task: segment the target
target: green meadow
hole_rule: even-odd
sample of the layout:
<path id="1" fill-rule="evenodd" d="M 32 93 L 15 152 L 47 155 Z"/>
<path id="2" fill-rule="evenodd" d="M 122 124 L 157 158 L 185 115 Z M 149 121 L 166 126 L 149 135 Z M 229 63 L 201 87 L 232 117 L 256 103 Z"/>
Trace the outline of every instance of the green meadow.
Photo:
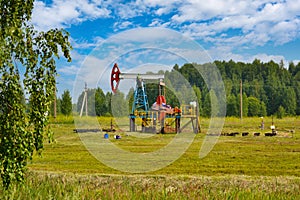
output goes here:
<path id="1" fill-rule="evenodd" d="M 51 122 L 51 127 L 54 133 L 55 142 L 51 143 L 45 142 L 44 150 L 41 156 L 37 155 L 28 163 L 28 170 L 26 182 L 22 185 L 13 186 L 9 191 L 4 191 L 0 186 L 0 199 L 300 199 L 300 121 L 295 117 L 280 119 L 264 118 L 265 127 L 262 131 L 259 126 L 261 122 L 261 118 L 226 118 L 222 133 L 214 147 L 206 157 L 199 159 L 199 152 L 209 126 L 209 119 L 201 119 L 201 133 L 195 135 L 193 142 L 178 160 L 163 168 L 153 172 L 141 173 L 133 173 L 123 172 L 110 168 L 92 156 L 83 144 L 78 133 L 74 133 L 75 126 L 73 117 L 60 116 Z M 150 152 L 160 149 L 168 144 L 174 138 L 176 134 L 153 134 L 149 137 L 135 137 L 127 132 L 128 119 L 114 119 L 101 117 L 97 119 L 103 128 L 109 128 L 111 121 L 117 129 L 115 133 L 109 132 L 109 140 L 117 146 L 127 151 L 142 153 Z M 267 137 L 263 134 L 270 131 L 270 126 L 273 122 L 276 127 L 277 135 L 273 137 Z M 237 136 L 224 136 L 225 133 L 238 132 Z M 87 128 L 91 118 L 83 116 Z M 113 139 L 115 134 L 121 135 L 122 139 L 118 140 Z M 191 134 L 189 128 L 180 134 Z M 241 136 L 244 132 L 248 132 L 248 136 Z M 259 131 L 260 136 L 253 136 Z"/>

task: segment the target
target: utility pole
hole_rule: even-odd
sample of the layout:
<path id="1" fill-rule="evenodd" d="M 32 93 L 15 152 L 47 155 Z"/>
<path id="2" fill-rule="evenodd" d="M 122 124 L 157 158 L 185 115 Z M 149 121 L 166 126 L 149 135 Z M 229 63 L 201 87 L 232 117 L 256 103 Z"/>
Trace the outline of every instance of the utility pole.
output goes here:
<path id="1" fill-rule="evenodd" d="M 241 121 L 243 117 L 243 98 L 242 83 L 242 79 L 240 82 L 240 117 Z"/>
<path id="2" fill-rule="evenodd" d="M 85 83 L 85 97 L 86 95 L 85 108 L 86 116 L 88 116 L 88 103 L 87 94 L 88 88 L 87 87 L 87 83 Z"/>
<path id="3" fill-rule="evenodd" d="M 83 98 L 81 109 L 80 113 L 80 117 L 81 117 L 83 112 L 83 108 L 85 107 L 85 111 L 87 117 L 88 115 L 88 108 L 87 107 L 88 103 L 87 100 L 88 102 L 87 97 L 87 89 L 88 91 L 87 87 L 87 83 L 85 83 L 84 97 Z"/>

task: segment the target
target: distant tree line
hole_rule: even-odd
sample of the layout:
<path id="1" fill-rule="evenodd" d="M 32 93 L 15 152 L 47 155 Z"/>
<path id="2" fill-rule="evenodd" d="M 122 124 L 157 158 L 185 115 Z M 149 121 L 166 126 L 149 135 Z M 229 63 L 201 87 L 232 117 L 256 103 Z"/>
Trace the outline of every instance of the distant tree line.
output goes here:
<path id="1" fill-rule="evenodd" d="M 203 64 L 187 63 L 180 67 L 176 64 L 171 71 L 161 71 L 158 73 L 165 73 L 166 88 L 160 92 L 166 96 L 167 103 L 173 107 L 188 104 L 192 101 L 197 101 L 199 107 L 200 115 L 206 117 L 211 116 L 211 100 L 217 99 L 215 91 L 208 89 L 207 85 L 202 77 L 197 70 L 201 68 L 204 70 L 214 64 L 218 69 L 222 77 L 226 93 L 226 97 L 220 100 L 226 100 L 226 116 L 240 116 L 240 101 L 242 98 L 242 111 L 243 116 L 268 116 L 275 115 L 279 117 L 300 115 L 300 62 L 296 66 L 292 61 L 286 69 L 282 62 L 278 63 L 271 61 L 264 63 L 257 59 L 251 63 L 247 63 L 230 61 L 216 61 L 212 63 Z M 134 88 L 130 88 L 127 95 L 119 91 L 115 94 L 108 92 L 105 94 L 101 88 L 96 89 L 88 89 L 88 114 L 94 116 L 127 116 L 131 111 L 131 107 L 133 99 Z M 146 91 L 150 106 L 154 103 L 159 93 L 158 83 L 146 83 Z M 78 98 L 75 111 L 80 112 L 83 100 L 84 92 Z M 214 82 L 214 75 L 207 77 Z M 242 85 L 242 97 L 241 99 L 240 95 Z"/>
<path id="2" fill-rule="evenodd" d="M 292 61 L 286 69 L 282 61 L 279 64 L 271 61 L 264 63 L 257 59 L 251 63 L 235 62 L 231 60 L 229 61 L 215 61 L 214 63 L 220 71 L 225 87 L 226 92 L 227 112 L 227 116 L 240 116 L 240 87 L 242 82 L 242 93 L 243 97 L 242 106 L 243 116 L 266 116 L 277 115 L 278 117 L 300 115 L 300 62 L 296 66 Z M 197 68 L 206 67 L 210 64 L 201 65 L 193 64 L 185 64 L 180 68 L 177 66 L 173 67 L 186 77 L 191 84 L 200 89 L 201 93 L 201 98 L 198 99 L 200 103 L 200 107 L 203 116 L 210 116 L 210 111 L 209 98 L 211 91 L 209 91 L 202 77 L 199 77 L 199 73 L 196 72 Z"/>

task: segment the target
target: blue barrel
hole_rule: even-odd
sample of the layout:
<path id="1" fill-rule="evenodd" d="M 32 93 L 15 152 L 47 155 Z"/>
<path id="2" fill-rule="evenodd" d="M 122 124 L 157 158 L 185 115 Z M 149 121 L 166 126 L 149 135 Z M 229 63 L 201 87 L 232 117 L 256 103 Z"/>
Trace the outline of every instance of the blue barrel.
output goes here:
<path id="1" fill-rule="evenodd" d="M 104 139 L 108 139 L 109 137 L 108 133 L 105 133 L 104 135 Z"/>

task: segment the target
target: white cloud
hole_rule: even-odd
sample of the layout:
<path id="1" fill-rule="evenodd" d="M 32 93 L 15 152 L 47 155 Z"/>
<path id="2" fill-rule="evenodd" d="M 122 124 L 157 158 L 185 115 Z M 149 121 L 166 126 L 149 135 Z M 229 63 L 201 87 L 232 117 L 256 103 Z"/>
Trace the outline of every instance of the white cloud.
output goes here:
<path id="1" fill-rule="evenodd" d="M 221 40 L 225 41 L 234 40 L 238 38 L 242 39 L 242 42 L 236 42 L 237 45 L 249 44 L 261 46 L 270 41 L 274 42 L 276 44 L 283 44 L 299 37 L 299 33 L 300 25 L 299 20 L 300 6 L 296 5 L 299 1 L 295 2 L 289 1 L 279 1 L 275 4 L 274 1 L 239 1 L 235 0 L 225 1 L 215 0 L 204 3 L 200 1 L 189 0 L 188 2 L 178 8 L 178 13 L 172 17 L 172 22 L 179 24 L 186 23 L 182 26 L 182 32 L 185 34 L 198 39 L 207 40 Z M 234 35 L 229 35 L 226 39 L 223 34 L 235 29 Z M 219 35 L 222 35 L 221 39 Z"/>
<path id="2" fill-rule="evenodd" d="M 90 49 L 94 48 L 100 43 L 104 41 L 103 37 L 97 36 L 93 38 L 92 37 L 92 41 L 87 41 L 87 38 L 86 40 L 82 39 L 78 39 L 70 38 L 71 43 L 73 48 L 76 49 L 82 49 L 80 50 L 86 49 Z"/>
<path id="3" fill-rule="evenodd" d="M 123 30 L 133 26 L 133 23 L 129 21 L 124 21 L 120 22 L 115 22 L 113 28 L 114 26 L 114 30 L 116 31 L 120 30 L 124 29 Z"/>
<path id="4" fill-rule="evenodd" d="M 238 54 L 236 54 L 232 53 L 232 47 L 228 46 L 215 46 L 207 50 L 207 52 L 212 58 L 212 60 L 225 60 L 227 61 L 233 59 L 231 60 L 240 61 L 244 61 L 245 59 L 242 55 Z"/>
<path id="5" fill-rule="evenodd" d="M 158 18 L 154 18 L 150 24 L 147 26 L 152 27 L 161 27 L 165 28 L 169 27 L 171 23 L 169 22 L 165 22 L 162 20 Z"/>
<path id="6" fill-rule="evenodd" d="M 154 8 L 154 13 L 159 16 L 164 15 L 162 14 L 167 14 L 172 11 L 172 10 L 177 9 L 178 5 L 182 5 L 183 1 L 177 0 L 171 0 L 173 1 L 165 0 L 146 0 L 142 1 L 144 5 L 150 8 Z"/>
<path id="7" fill-rule="evenodd" d="M 248 54 L 244 54 L 244 55 L 233 53 L 232 48 L 227 46 L 222 46 L 224 47 L 214 47 L 208 50 L 208 52 L 214 60 L 224 60 L 226 61 L 233 60 L 236 62 L 252 63 L 255 59 L 258 59 L 262 61 L 263 62 L 268 62 L 271 60 L 272 60 L 277 63 L 280 63 L 281 59 L 284 63 L 285 67 L 288 67 L 289 60 L 288 62 L 285 57 L 281 55 L 269 55 L 265 53 L 261 53 L 252 55 Z"/>
<path id="8" fill-rule="evenodd" d="M 144 3 L 143 3 L 140 1 L 135 1 L 137 2 L 123 3 L 116 3 L 118 2 L 113 3 L 114 8 L 117 15 L 116 17 L 120 19 L 128 20 L 129 19 L 134 17 L 143 15 L 143 13 L 147 13 L 147 8 Z"/>
<path id="9" fill-rule="evenodd" d="M 205 37 L 212 37 L 218 39 L 220 35 L 227 32 L 229 30 L 235 29 L 246 35 L 243 38 L 246 45 L 248 43 L 263 45 L 270 40 L 278 44 L 283 44 L 290 41 L 299 36 L 300 22 L 299 24 L 300 0 L 290 1 L 281 0 L 277 1 L 265 0 L 247 0 L 243 1 L 237 0 L 230 0 L 226 1 L 220 0 L 203 1 L 191 0 L 184 1 L 180 0 L 171 1 L 159 0 L 137 0 L 133 2 L 113 1 L 105 1 L 99 0 L 95 1 L 81 0 L 54 0 L 51 5 L 47 5 L 40 1 L 36 1 L 33 17 L 33 23 L 37 25 L 40 29 L 49 29 L 49 27 L 67 27 L 71 24 L 76 24 L 87 20 L 91 20 L 99 18 L 113 17 L 116 21 L 114 25 L 115 31 L 117 31 L 140 26 L 141 21 L 134 21 L 135 17 L 142 16 L 150 21 L 148 26 L 170 27 L 174 27 L 182 31 L 184 34 L 197 39 L 208 39 Z M 246 40 L 251 34 L 255 34 L 258 39 L 256 40 L 251 37 L 249 41 Z M 172 17 L 164 19 L 163 15 L 174 13 Z M 241 35 L 228 35 L 228 37 L 235 37 Z"/>
<path id="10" fill-rule="evenodd" d="M 280 55 L 268 55 L 264 53 L 263 54 L 259 54 L 253 55 L 248 58 L 249 61 L 253 61 L 254 59 L 258 59 L 262 61 L 263 62 L 270 62 L 268 61 L 272 60 L 277 63 L 280 63 L 281 60 L 285 61 L 283 62 L 286 63 L 284 56 Z"/>
<path id="11" fill-rule="evenodd" d="M 193 0 L 189 0 L 187 1 L 178 8 L 178 14 L 174 15 L 171 19 L 180 23 L 188 21 L 193 21 L 208 20 L 212 18 L 218 17 L 229 16 L 235 15 L 241 13 L 248 13 L 249 11 L 249 2 L 234 0 L 225 1 L 221 0 L 215 0 L 205 1 L 207 2 Z"/>
<path id="12" fill-rule="evenodd" d="M 278 38 L 276 41 L 276 44 L 283 44 L 293 40 L 295 38 L 299 35 L 300 21 L 299 19 L 295 19 L 291 21 L 284 21 L 280 22 L 273 27 L 270 31 L 270 33 Z"/>
<path id="13" fill-rule="evenodd" d="M 42 1 L 35 1 L 33 13 L 32 18 L 32 22 L 36 27 L 38 29 L 43 30 L 47 30 L 51 28 L 59 28 L 64 27 L 62 28 L 68 27 L 72 24 L 76 24 L 86 20 L 97 19 L 95 18 L 104 17 L 102 18 L 109 17 L 111 12 L 105 7 L 103 7 L 104 3 L 101 1 L 95 2 L 97 1 L 79 0 L 53 0 L 52 5 L 47 5 Z"/>
<path id="14" fill-rule="evenodd" d="M 73 75 L 77 74 L 77 73 L 79 69 L 77 66 L 73 65 L 69 66 L 66 66 L 59 69 L 58 70 L 59 74 L 69 75 Z"/>

